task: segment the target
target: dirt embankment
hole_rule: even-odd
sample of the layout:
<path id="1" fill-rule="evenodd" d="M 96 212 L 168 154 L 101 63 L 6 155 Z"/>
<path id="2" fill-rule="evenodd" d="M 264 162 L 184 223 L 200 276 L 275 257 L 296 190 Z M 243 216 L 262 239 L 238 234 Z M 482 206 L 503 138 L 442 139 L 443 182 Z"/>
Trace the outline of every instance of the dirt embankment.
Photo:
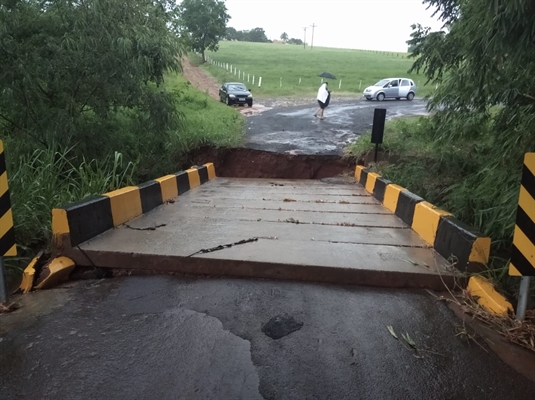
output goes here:
<path id="1" fill-rule="evenodd" d="M 348 160 L 343 160 L 338 156 L 310 155 L 289 155 L 243 148 L 223 148 L 203 147 L 191 152 L 189 159 L 193 164 L 200 165 L 209 162 L 213 162 L 215 166 L 217 175 L 221 177 L 254 178 L 287 179 L 320 179 L 350 174 L 354 174 L 355 163 Z"/>
<path id="2" fill-rule="evenodd" d="M 208 75 L 201 69 L 197 67 L 193 66 L 187 58 L 183 58 L 181 62 L 182 62 L 183 75 L 194 87 L 201 91 L 209 94 L 213 99 L 219 100 L 219 96 L 218 92 L 219 86 L 218 82 L 212 77 Z"/>

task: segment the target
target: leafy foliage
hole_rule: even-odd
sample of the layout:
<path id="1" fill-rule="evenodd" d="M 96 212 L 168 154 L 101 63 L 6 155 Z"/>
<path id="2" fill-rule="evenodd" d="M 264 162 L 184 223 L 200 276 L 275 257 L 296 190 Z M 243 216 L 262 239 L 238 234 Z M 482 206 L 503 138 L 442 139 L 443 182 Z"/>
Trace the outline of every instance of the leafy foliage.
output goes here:
<path id="1" fill-rule="evenodd" d="M 150 132 L 162 141 L 169 130 L 179 129 L 180 121 L 174 97 L 159 87 L 166 71 L 178 71 L 180 66 L 177 56 L 183 51 L 176 35 L 168 27 L 175 17 L 167 1 L 138 0 L 126 2 L 105 0 L 89 0 L 81 2 L 58 0 L 51 2 L 29 0 L 4 2 L 0 7 L 0 85 L 2 92 L 0 99 L 0 134 L 50 148 L 56 143 L 77 143 L 76 152 L 89 158 L 98 157 L 104 149 L 113 152 L 121 144 L 114 141 L 119 126 L 128 126 L 134 133 Z"/>
<path id="2" fill-rule="evenodd" d="M 303 45 L 304 44 L 302 40 L 301 39 L 291 38 L 286 42 L 289 44 Z"/>
<path id="3" fill-rule="evenodd" d="M 201 52 L 203 61 L 205 61 L 205 50 L 217 51 L 219 40 L 225 37 L 226 33 L 226 25 L 230 17 L 227 13 L 227 10 L 224 1 L 216 0 L 183 0 L 179 7 L 182 28 L 181 31 L 182 35 L 192 50 Z"/>
<path id="4" fill-rule="evenodd" d="M 263 43 L 270 42 L 265 33 L 264 29 L 259 27 L 249 30 L 237 30 L 232 27 L 228 27 L 226 31 L 225 39 L 233 41 L 254 42 Z M 282 40 L 284 34 L 280 36 Z"/>

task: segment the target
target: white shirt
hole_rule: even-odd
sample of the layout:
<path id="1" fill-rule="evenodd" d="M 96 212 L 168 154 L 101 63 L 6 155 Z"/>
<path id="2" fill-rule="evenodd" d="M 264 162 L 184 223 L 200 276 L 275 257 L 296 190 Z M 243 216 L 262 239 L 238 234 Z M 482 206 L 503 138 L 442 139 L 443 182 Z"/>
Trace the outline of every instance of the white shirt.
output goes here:
<path id="1" fill-rule="evenodd" d="M 317 99 L 323 103 L 325 103 L 327 99 L 329 94 L 327 88 L 327 84 L 325 83 L 323 83 L 318 90 Z"/>

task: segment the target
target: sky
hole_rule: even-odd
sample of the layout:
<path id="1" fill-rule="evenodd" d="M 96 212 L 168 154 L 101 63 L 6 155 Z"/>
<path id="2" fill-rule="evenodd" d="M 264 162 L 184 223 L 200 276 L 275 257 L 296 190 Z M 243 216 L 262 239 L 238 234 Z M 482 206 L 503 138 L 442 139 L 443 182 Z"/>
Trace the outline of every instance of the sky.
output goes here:
<path id="1" fill-rule="evenodd" d="M 314 30 L 314 46 L 318 46 L 403 52 L 408 51 L 406 41 L 410 39 L 411 25 L 415 23 L 430 27 L 434 30 L 439 30 L 442 25 L 437 19 L 431 17 L 432 10 L 426 10 L 426 6 L 422 4 L 422 0 L 226 0 L 226 6 L 231 17 L 228 26 L 243 30 L 262 27 L 270 40 L 278 40 L 283 32 L 294 38 L 304 39 L 304 27 L 307 27 L 307 43 L 311 44 L 312 24 L 317 26 Z"/>

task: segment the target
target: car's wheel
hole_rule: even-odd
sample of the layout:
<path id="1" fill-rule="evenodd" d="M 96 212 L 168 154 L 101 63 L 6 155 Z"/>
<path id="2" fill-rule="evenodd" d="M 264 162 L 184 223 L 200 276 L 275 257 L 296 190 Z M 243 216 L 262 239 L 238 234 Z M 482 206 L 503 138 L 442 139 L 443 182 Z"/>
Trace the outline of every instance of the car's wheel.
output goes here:
<path id="1" fill-rule="evenodd" d="M 229 106 L 233 105 L 232 104 L 231 99 L 230 101 L 230 97 L 227 96 L 226 100 L 226 104 Z"/>
<path id="2" fill-rule="evenodd" d="M 253 106 L 253 101 L 251 100 L 247 102 L 248 106 L 251 107 Z"/>
<path id="3" fill-rule="evenodd" d="M 396 97 L 396 100 L 400 100 L 400 97 Z"/>
<path id="4" fill-rule="evenodd" d="M 371 101 L 373 99 L 369 98 L 366 98 L 367 101 Z"/>
<path id="5" fill-rule="evenodd" d="M 383 101 L 385 99 L 385 95 L 382 93 L 381 93 L 377 95 L 377 98 L 376 96 L 377 101 Z"/>
<path id="6" fill-rule="evenodd" d="M 407 99 L 408 101 L 412 101 L 414 98 L 414 93 L 410 92 L 409 94 L 408 92 Z"/>

